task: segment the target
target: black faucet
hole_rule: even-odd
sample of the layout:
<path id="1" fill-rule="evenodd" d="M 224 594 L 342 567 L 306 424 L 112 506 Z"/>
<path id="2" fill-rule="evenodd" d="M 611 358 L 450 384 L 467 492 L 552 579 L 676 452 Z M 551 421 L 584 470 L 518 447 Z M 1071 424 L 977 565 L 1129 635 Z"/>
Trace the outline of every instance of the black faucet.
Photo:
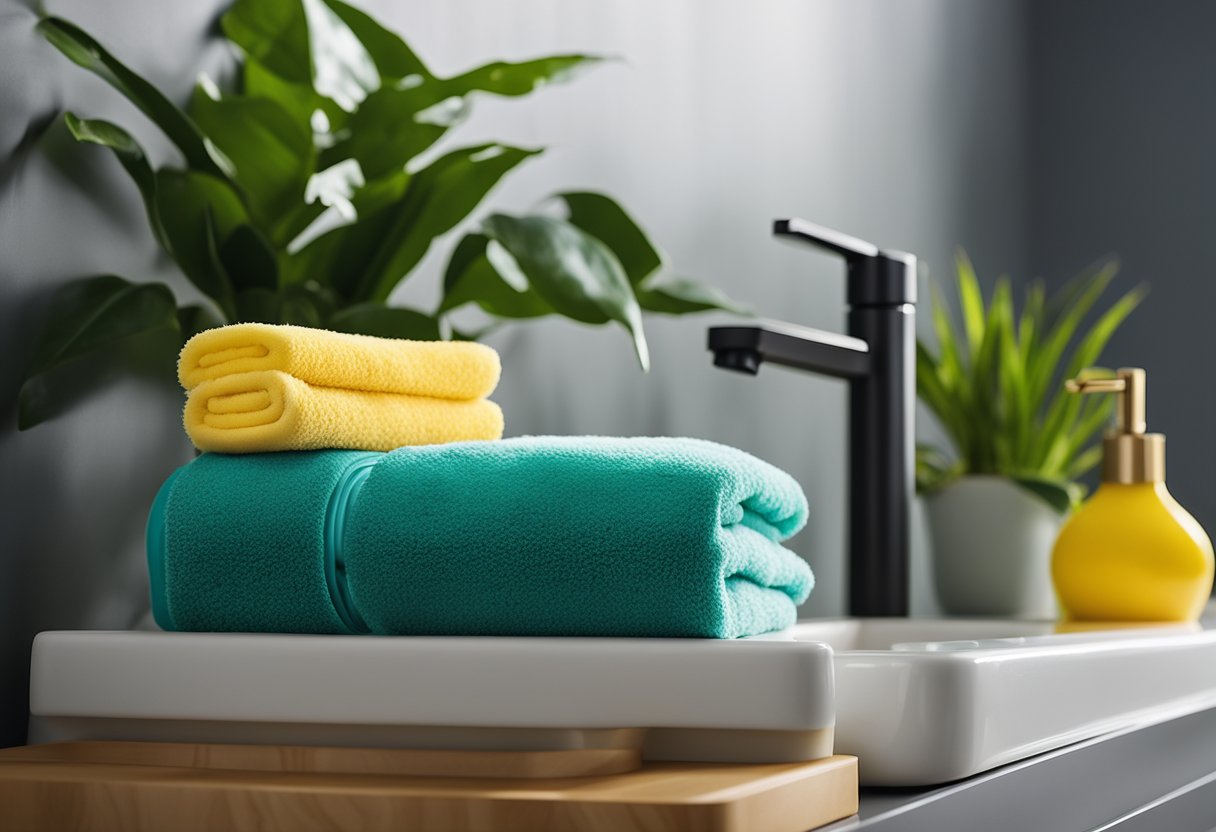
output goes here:
<path id="1" fill-rule="evenodd" d="M 850 380 L 849 449 L 849 614 L 857 616 L 907 616 L 908 608 L 909 517 L 913 492 L 916 264 L 915 255 L 881 250 L 869 243 L 797 218 L 774 222 L 774 234 L 806 242 L 842 255 L 847 263 L 848 336 L 780 323 L 709 328 L 709 346 L 717 366 L 755 375 L 764 361 Z"/>

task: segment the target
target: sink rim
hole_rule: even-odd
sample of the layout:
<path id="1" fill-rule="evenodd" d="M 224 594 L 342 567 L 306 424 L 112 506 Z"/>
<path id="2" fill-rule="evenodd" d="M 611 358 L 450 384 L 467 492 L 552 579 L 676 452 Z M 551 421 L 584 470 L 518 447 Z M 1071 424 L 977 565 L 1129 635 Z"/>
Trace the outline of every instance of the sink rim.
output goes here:
<path id="1" fill-rule="evenodd" d="M 867 624 L 881 629 L 965 633 L 979 622 L 988 633 L 1007 625 L 1024 633 L 1055 626 L 1051 623 L 990 619 L 807 619 L 786 632 L 789 637 L 821 637 L 836 645 L 837 751 L 859 756 L 862 785 L 926 786 L 965 778 L 992 768 L 1108 732 L 1216 706 L 1216 631 L 1200 628 L 1131 627 L 1088 634 L 1038 635 L 1034 644 L 983 646 L 950 651 L 841 648 L 842 635 L 856 637 Z"/>

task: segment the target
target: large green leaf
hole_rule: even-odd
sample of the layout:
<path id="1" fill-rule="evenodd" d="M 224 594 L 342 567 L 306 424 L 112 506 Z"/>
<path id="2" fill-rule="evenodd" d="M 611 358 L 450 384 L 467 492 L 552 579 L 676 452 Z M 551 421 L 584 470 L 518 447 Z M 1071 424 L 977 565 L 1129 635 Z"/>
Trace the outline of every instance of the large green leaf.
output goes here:
<path id="1" fill-rule="evenodd" d="M 323 0 L 302 0 L 308 26 L 313 68 L 313 87 L 320 94 L 334 101 L 345 110 L 353 111 L 366 96 L 380 86 L 380 77 L 372 57 L 354 32 Z"/>
<path id="2" fill-rule="evenodd" d="M 611 198 L 596 193 L 573 193 L 559 195 L 571 208 L 570 223 L 603 243 L 616 257 L 632 284 L 639 306 L 645 310 L 669 314 L 682 314 L 719 309 L 746 315 L 751 312 L 732 301 L 716 288 L 685 279 L 666 277 L 656 271 L 663 261 L 657 250 L 640 229 Z M 445 277 L 445 293 L 440 313 L 473 301 L 492 314 L 514 318 L 534 317 L 554 313 L 552 306 L 528 285 L 528 280 L 516 262 L 498 243 L 476 233 L 463 239 L 452 256 Z"/>
<path id="3" fill-rule="evenodd" d="M 232 96 L 214 100 L 201 85 L 196 90 L 191 103 L 191 114 L 199 125 L 233 163 L 232 176 L 248 196 L 251 209 L 265 227 L 271 228 L 303 201 L 305 186 L 316 162 L 311 133 L 277 103 L 269 99 Z"/>
<path id="4" fill-rule="evenodd" d="M 602 61 L 603 57 L 581 54 L 571 54 L 545 57 L 516 63 L 497 61 L 468 71 L 443 82 L 443 88 L 447 95 L 464 95 L 475 91 L 504 96 L 523 96 L 547 84 L 569 81 L 580 72 Z"/>
<path id="5" fill-rule="evenodd" d="M 346 137 L 323 154 L 321 164 L 327 167 L 349 158 L 357 161 L 369 180 L 375 180 L 404 169 L 407 163 L 439 140 L 455 121 L 419 121 L 415 118 L 424 107 L 417 102 L 422 95 L 417 88 L 406 89 L 384 87 L 367 96 L 358 109 L 350 115 L 347 125 Z"/>
<path id="6" fill-rule="evenodd" d="M 35 343 L 31 364 L 26 374 L 18 399 L 18 428 L 24 430 L 48 418 L 70 390 L 58 389 L 58 383 L 64 380 L 52 371 L 75 359 L 104 350 L 125 339 L 156 330 L 177 328 L 176 303 L 171 290 L 163 284 L 138 284 L 110 274 L 74 281 L 61 288 L 52 298 L 43 327 Z"/>
<path id="7" fill-rule="evenodd" d="M 320 328 L 334 313 L 338 305 L 338 300 L 330 290 L 314 282 L 310 281 L 304 283 L 285 286 L 281 290 L 283 297 L 282 317 L 284 323 L 296 323 Z"/>
<path id="8" fill-rule="evenodd" d="M 223 326 L 225 322 L 217 316 L 210 306 L 198 304 L 177 307 L 177 318 L 180 331 L 180 343 L 184 344 L 190 338 L 202 331 Z"/>
<path id="9" fill-rule="evenodd" d="M 635 288 L 636 297 L 642 309 L 663 314 L 679 315 L 706 311 L 721 310 L 745 316 L 754 314 L 752 310 L 735 302 L 716 287 L 685 278 L 665 277 L 657 280 L 652 278 L 644 286 Z"/>
<path id="10" fill-rule="evenodd" d="M 664 256 L 648 236 L 615 200 L 603 194 L 592 192 L 567 192 L 556 195 L 568 208 L 568 221 L 603 242 L 616 255 L 632 285 L 639 286 L 663 266 Z"/>
<path id="11" fill-rule="evenodd" d="M 121 127 L 106 121 L 82 119 L 70 112 L 64 114 L 65 122 L 72 136 L 78 141 L 93 143 L 110 148 L 134 181 L 143 199 L 150 225 L 158 242 L 168 246 L 155 208 L 156 196 L 155 174 L 142 148 L 134 138 Z"/>
<path id="12" fill-rule="evenodd" d="M 235 321 L 275 324 L 289 324 L 314 328 L 321 328 L 332 311 L 331 306 L 324 297 L 301 286 L 287 286 L 280 290 L 252 287 L 238 291 L 235 296 Z"/>
<path id="13" fill-rule="evenodd" d="M 332 120 L 344 112 L 332 102 L 317 93 L 309 84 L 287 80 L 275 74 L 251 56 L 246 55 L 241 70 L 241 91 L 245 96 L 273 101 L 289 113 L 297 125 L 312 132 L 313 114 L 318 110 L 325 112 L 328 119 Z M 340 125 L 331 123 L 330 128 L 335 129 Z"/>
<path id="14" fill-rule="evenodd" d="M 322 0 L 237 0 L 221 20 L 227 36 L 262 66 L 290 84 L 311 86 L 318 94 L 334 101 L 345 110 L 353 110 L 365 96 L 379 86 L 379 76 L 371 56 L 348 25 Z"/>
<path id="15" fill-rule="evenodd" d="M 263 67 L 285 81 L 311 86 L 313 79 L 312 57 L 310 51 L 308 23 L 300 0 L 236 0 L 221 18 L 221 25 L 226 36 Z"/>
<path id="16" fill-rule="evenodd" d="M 649 368 L 649 356 L 641 319 L 641 311 L 622 266 L 612 253 L 603 243 L 566 221 L 546 216 L 514 217 L 495 213 L 484 221 L 483 230 L 487 236 L 501 244 L 517 263 L 533 289 L 562 315 L 587 323 L 619 322 L 631 333 L 639 362 L 644 370 Z"/>
<path id="17" fill-rule="evenodd" d="M 324 320 L 321 311 L 314 307 L 307 297 L 287 295 L 283 299 L 280 315 L 281 322 L 285 324 L 313 328 L 322 328 Z"/>
<path id="18" fill-rule="evenodd" d="M 356 158 L 371 180 L 400 169 L 440 139 L 450 128 L 464 120 L 470 110 L 466 97 L 476 92 L 510 96 L 523 95 L 545 84 L 566 80 L 579 67 L 591 65 L 601 59 L 591 56 L 573 55 L 539 59 L 517 63 L 500 62 L 479 68 L 450 79 L 422 78 L 415 84 L 384 87 L 370 94 L 350 117 L 347 136 L 323 154 L 321 166 L 328 166 L 346 158 Z"/>
<path id="19" fill-rule="evenodd" d="M 190 168 L 223 177 L 228 171 L 224 157 L 212 148 L 198 128 L 186 115 L 155 87 L 109 54 L 97 41 L 74 25 L 57 17 L 46 17 L 39 21 L 36 28 L 44 38 L 75 63 L 93 72 L 125 96 L 162 130 L 181 152 Z"/>
<path id="20" fill-rule="evenodd" d="M 232 322 L 277 324 L 282 323 L 282 314 L 283 298 L 279 293 L 269 289 L 254 287 L 234 292 Z"/>
<path id="21" fill-rule="evenodd" d="M 468 234 L 460 241 L 449 260 L 444 279 L 444 295 L 437 314 L 442 314 L 470 303 L 476 303 L 486 312 L 503 318 L 528 318 L 554 314 L 554 308 L 531 288 L 517 262 L 500 245 L 483 234 Z"/>
<path id="22" fill-rule="evenodd" d="M 325 0 L 326 4 L 353 32 L 370 55 L 381 77 L 385 79 L 398 80 L 415 75 L 428 80 L 433 77 L 424 64 L 399 35 L 385 28 L 364 12 L 339 0 Z"/>
<path id="23" fill-rule="evenodd" d="M 219 245 L 218 256 L 235 289 L 258 288 L 273 290 L 278 289 L 278 266 L 274 250 L 261 232 L 251 225 L 243 224 L 236 226 Z"/>
<path id="24" fill-rule="evenodd" d="M 156 172 L 158 214 L 170 245 L 170 250 L 183 273 L 229 317 L 234 314 L 233 286 L 220 258 L 223 242 L 237 226 L 249 224 L 249 218 L 241 201 L 229 185 L 220 179 L 197 172 L 162 168 Z"/>
<path id="25" fill-rule="evenodd" d="M 357 163 L 349 160 L 350 169 L 343 173 L 344 163 L 315 175 L 309 183 L 310 203 L 298 219 L 309 220 L 308 226 L 297 228 L 286 248 L 288 255 L 284 265 L 283 282 L 289 284 L 312 282 L 332 288 L 352 289 L 372 250 L 385 242 L 383 236 L 391 219 L 389 209 L 403 198 L 411 178 L 405 171 L 360 186 L 361 174 L 353 176 Z M 321 178 L 329 180 L 322 185 Z"/>
<path id="26" fill-rule="evenodd" d="M 290 254 L 294 254 L 308 246 L 312 241 L 337 228 L 347 226 L 399 199 L 409 178 L 403 173 L 400 178 L 388 178 L 367 185 L 357 161 L 347 160 L 330 168 L 312 174 L 306 183 L 304 203 L 299 204 L 276 224 L 276 242 Z M 292 277 L 307 262 L 298 258 L 287 272 L 287 282 L 296 282 Z"/>
<path id="27" fill-rule="evenodd" d="M 328 328 L 338 331 L 388 338 L 416 340 L 442 340 L 438 319 L 416 310 L 399 307 L 391 307 L 381 303 L 370 302 L 347 307 L 331 317 L 327 324 Z"/>
<path id="28" fill-rule="evenodd" d="M 444 155 L 413 175 L 402 197 L 368 222 L 357 223 L 340 260 L 349 272 L 334 276 L 335 288 L 348 299 L 356 301 L 385 301 L 399 282 L 406 277 L 426 253 L 435 238 L 450 230 L 471 213 L 503 176 L 521 162 L 541 151 L 491 144 L 456 150 Z"/>

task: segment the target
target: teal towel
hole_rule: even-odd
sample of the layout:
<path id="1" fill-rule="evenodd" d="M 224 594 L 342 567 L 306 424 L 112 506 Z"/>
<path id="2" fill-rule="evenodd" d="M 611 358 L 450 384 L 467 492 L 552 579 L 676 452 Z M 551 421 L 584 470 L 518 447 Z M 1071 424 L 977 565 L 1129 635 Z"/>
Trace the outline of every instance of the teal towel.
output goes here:
<path id="1" fill-rule="evenodd" d="M 701 440 L 655 438 L 529 437 L 517 439 L 404 448 L 387 454 L 334 451 L 232 456 L 205 454 L 176 473 L 161 491 L 148 529 L 156 619 L 164 629 L 455 635 L 740 637 L 787 627 L 814 585 L 806 563 L 779 544 L 806 523 L 806 498 L 791 476 L 741 451 Z"/>

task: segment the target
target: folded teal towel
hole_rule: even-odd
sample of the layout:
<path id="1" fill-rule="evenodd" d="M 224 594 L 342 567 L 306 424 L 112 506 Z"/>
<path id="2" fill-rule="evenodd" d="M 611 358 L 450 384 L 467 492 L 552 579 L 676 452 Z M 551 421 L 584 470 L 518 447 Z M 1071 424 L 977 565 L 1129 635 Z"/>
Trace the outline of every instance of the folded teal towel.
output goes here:
<path id="1" fill-rule="evenodd" d="M 148 526 L 154 614 L 162 628 L 183 630 L 462 635 L 740 637 L 787 627 L 814 584 L 807 564 L 779 543 L 803 527 L 807 512 L 804 493 L 789 475 L 737 449 L 693 439 L 572 437 L 526 438 L 403 448 L 387 454 L 329 451 L 230 456 L 207 453 L 177 471 L 160 491 Z"/>

